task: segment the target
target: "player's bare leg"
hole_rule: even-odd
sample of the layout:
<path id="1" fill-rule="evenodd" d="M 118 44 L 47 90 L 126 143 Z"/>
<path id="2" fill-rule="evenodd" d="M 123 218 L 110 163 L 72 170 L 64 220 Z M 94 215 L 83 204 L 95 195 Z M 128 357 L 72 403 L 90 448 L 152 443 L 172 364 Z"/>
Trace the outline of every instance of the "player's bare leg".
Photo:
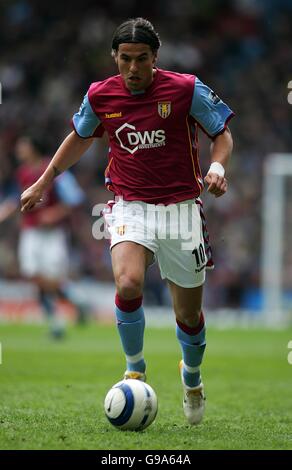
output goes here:
<path id="1" fill-rule="evenodd" d="M 196 328 L 199 323 L 201 314 L 202 304 L 203 286 L 192 288 L 185 288 L 177 285 L 171 281 L 168 281 L 173 302 L 174 311 L 176 316 L 176 319 L 190 328 Z"/>
<path id="2" fill-rule="evenodd" d="M 38 289 L 39 300 L 45 314 L 49 323 L 50 329 L 50 335 L 55 339 L 62 339 L 65 334 L 65 321 L 56 315 L 56 302 L 58 298 L 61 298 L 61 287 L 62 281 L 55 279 L 47 278 L 41 275 L 35 275 L 37 276 L 30 277 L 30 279 Z"/>
<path id="3" fill-rule="evenodd" d="M 117 244 L 112 249 L 112 262 L 113 270 L 117 291 L 115 300 L 117 324 L 124 352 L 126 356 L 127 368 L 125 374 L 125 378 L 133 378 L 143 380 L 146 378 L 145 374 L 146 366 L 143 354 L 143 346 L 145 322 L 142 304 L 142 296 L 145 276 L 145 272 L 153 257 L 152 252 L 143 246 L 133 242 L 126 241 Z"/>
<path id="4" fill-rule="evenodd" d="M 64 337 L 65 333 L 65 320 L 56 314 L 58 301 L 64 301 L 76 310 L 77 324 L 84 324 L 86 320 L 86 309 L 78 300 L 72 299 L 72 295 L 70 291 L 68 292 L 67 284 L 65 279 L 48 278 L 41 275 L 35 275 L 37 276 L 30 277 L 30 279 L 38 289 L 39 300 L 49 322 L 50 326 L 50 333 L 53 338 L 60 339 Z"/>
<path id="5" fill-rule="evenodd" d="M 205 330 L 204 317 L 201 309 L 202 305 L 202 299 L 203 287 L 201 286 L 194 288 L 184 288 L 169 281 L 169 285 L 172 296 L 177 325 L 177 337 L 180 343 L 182 351 L 183 359 L 180 363 L 180 370 L 184 393 L 183 404 L 184 412 L 190 424 L 199 424 L 203 418 L 204 408 L 204 401 L 205 399 L 203 385 L 201 380 L 200 369 L 206 344 L 205 339 Z"/>
<path id="6" fill-rule="evenodd" d="M 153 253 L 142 245 L 130 241 L 127 241 L 116 244 L 112 249 L 112 265 L 117 291 L 120 296 L 127 300 L 131 300 L 142 295 L 144 283 L 145 274 L 147 266 L 151 263 L 153 257 Z"/>

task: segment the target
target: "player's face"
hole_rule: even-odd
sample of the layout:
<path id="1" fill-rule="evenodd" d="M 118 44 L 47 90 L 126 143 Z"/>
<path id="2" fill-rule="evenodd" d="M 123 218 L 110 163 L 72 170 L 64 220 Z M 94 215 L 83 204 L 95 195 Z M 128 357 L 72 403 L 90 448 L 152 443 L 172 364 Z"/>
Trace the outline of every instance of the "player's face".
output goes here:
<path id="1" fill-rule="evenodd" d="M 153 53 L 149 45 L 140 43 L 125 43 L 119 45 L 119 49 L 115 55 L 115 60 L 118 66 L 119 71 L 124 81 L 127 88 L 132 91 L 139 91 L 148 87 L 152 83 L 154 72 L 153 67 L 157 59 L 157 55 Z"/>
<path id="2" fill-rule="evenodd" d="M 34 151 L 33 147 L 30 142 L 26 137 L 22 137 L 17 140 L 15 148 L 15 152 L 18 160 L 21 162 L 28 162 L 33 159 L 32 158 Z"/>

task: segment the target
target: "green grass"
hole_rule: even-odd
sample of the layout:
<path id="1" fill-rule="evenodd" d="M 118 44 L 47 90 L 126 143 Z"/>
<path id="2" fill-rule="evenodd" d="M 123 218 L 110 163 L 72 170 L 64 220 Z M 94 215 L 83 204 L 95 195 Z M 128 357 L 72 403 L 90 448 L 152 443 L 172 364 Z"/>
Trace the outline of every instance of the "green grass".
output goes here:
<path id="1" fill-rule="evenodd" d="M 83 328 L 71 327 L 67 338 L 62 342 L 53 342 L 47 336 L 45 328 L 41 326 L 0 325 L 3 363 L 0 367 L 0 449 L 154 449 L 292 449 L 292 366 L 287 363 L 288 341 L 292 339 L 292 330 L 280 331 L 256 330 L 209 330 L 207 351 L 202 371 L 207 395 L 206 417 L 199 427 L 191 427 L 185 422 L 181 406 L 182 394 L 178 371 L 180 351 L 173 329 L 147 329 L 145 340 L 145 354 L 148 364 L 148 380 L 157 392 L 159 403 L 159 411 L 155 423 L 141 433 L 122 432 L 112 427 L 103 414 L 103 399 L 111 385 L 119 380 L 124 369 L 124 361 L 115 327 L 91 325 Z"/>

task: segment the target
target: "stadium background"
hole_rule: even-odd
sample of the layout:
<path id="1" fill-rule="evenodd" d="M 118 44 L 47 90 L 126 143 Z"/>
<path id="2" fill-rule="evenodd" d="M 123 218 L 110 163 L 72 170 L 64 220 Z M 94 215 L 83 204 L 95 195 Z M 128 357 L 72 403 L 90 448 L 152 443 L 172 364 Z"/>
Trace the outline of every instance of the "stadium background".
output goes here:
<path id="1" fill-rule="evenodd" d="M 196 74 L 219 94 L 237 114 L 230 124 L 235 142 L 233 157 L 228 173 L 229 193 L 219 200 L 203 195 L 217 270 L 208 274 L 204 302 L 208 320 L 219 309 L 231 309 L 239 320 L 246 309 L 261 322 L 262 300 L 260 278 L 262 227 L 262 195 L 263 169 L 267 154 L 271 152 L 292 152 L 291 109 L 287 101 L 288 83 L 292 78 L 292 33 L 291 26 L 292 2 L 288 0 L 158 0 L 154 2 L 127 0 L 84 0 L 78 3 L 7 0 L 0 3 L 0 80 L 2 87 L 2 103 L 0 107 L 0 194 L 4 195 L 17 165 L 14 150 L 15 139 L 28 131 L 38 134 L 45 144 L 48 155 L 52 155 L 62 140 L 70 131 L 70 117 L 77 110 L 90 83 L 117 72 L 109 52 L 113 29 L 127 17 L 144 16 L 152 20 L 163 42 L 159 57 L 158 67 Z M 145 345 L 150 383 L 158 393 L 160 406 L 157 422 L 143 435 L 114 433 L 103 414 L 102 400 L 110 386 L 120 377 L 124 367 L 124 360 L 114 326 L 93 323 L 83 329 L 71 325 L 66 341 L 56 343 L 49 340 L 45 325 L 12 325 L 7 319 L 29 319 L 37 304 L 31 301 L 34 292 L 20 281 L 16 250 L 19 228 L 19 213 L 0 226 L 0 381 L 1 396 L 0 417 L 0 449 L 279 449 L 291 449 L 291 353 L 291 329 L 209 329 L 207 354 L 203 372 L 208 395 L 206 419 L 195 433 L 184 422 L 181 407 L 181 389 L 177 373 L 179 350 L 172 328 L 147 328 Z M 107 142 L 102 140 L 93 147 L 72 170 L 86 194 L 87 201 L 71 218 L 71 280 L 79 296 L 96 301 L 87 309 L 98 317 L 112 314 L 114 290 L 107 241 L 96 241 L 92 236 L 92 206 L 110 199 L 110 194 L 103 187 L 103 172 L 106 165 Z M 147 278 L 145 297 L 147 317 L 158 308 L 170 306 L 170 299 L 156 269 L 152 267 Z M 287 180 L 286 190 L 287 200 L 285 230 L 283 288 L 291 293 L 291 234 L 292 188 Z M 201 162 L 203 171 L 209 167 L 208 151 L 209 141 L 201 134 Z"/>
<path id="2" fill-rule="evenodd" d="M 291 110 L 287 103 L 287 85 L 292 75 L 292 34 L 290 23 L 292 4 L 288 1 L 163 1 L 152 2 L 118 1 L 85 1 L 68 8 L 63 1 L 55 9 L 47 2 L 27 1 L 1 2 L 0 42 L 1 46 L 0 73 L 2 88 L 0 147 L 1 157 L 1 181 L 12 178 L 15 169 L 14 144 L 16 138 L 27 131 L 36 132 L 43 139 L 48 155 L 52 155 L 65 135 L 69 133 L 71 116 L 77 110 L 90 83 L 117 72 L 110 54 L 110 39 L 115 26 L 125 18 L 139 15 L 148 17 L 159 31 L 163 44 L 159 56 L 158 67 L 196 74 L 219 94 L 237 114 L 231 124 L 235 145 L 233 157 L 228 174 L 230 185 L 228 194 L 218 201 L 205 197 L 207 217 L 217 270 L 208 276 L 205 303 L 207 308 L 233 307 L 240 308 L 256 308 L 260 307 L 261 199 L 263 161 L 269 152 L 290 152 L 292 147 Z M 73 170 L 87 197 L 86 205 L 72 217 L 72 278 L 77 279 L 89 278 L 101 282 L 113 281 L 107 242 L 94 240 L 91 234 L 93 219 L 91 211 L 94 204 L 107 201 L 110 196 L 103 187 L 103 171 L 106 166 L 107 143 L 106 139 L 98 142 Z M 0 257 L 0 278 L 18 279 L 18 268 L 15 253 L 18 217 L 1 226 Z M 159 275 L 155 267 L 147 278 L 147 298 L 150 303 L 162 305 L 169 302 L 164 284 L 158 280 Z M 201 162 L 203 171 L 208 168 L 208 141 L 201 135 Z M 287 242 L 285 257 L 287 270 L 292 261 Z"/>
<path id="3" fill-rule="evenodd" d="M 208 276 L 204 307 L 211 309 L 226 307 L 258 310 L 261 306 L 260 275 L 261 234 L 261 200 L 263 163 L 268 152 L 290 152 L 292 147 L 291 110 L 287 102 L 287 85 L 292 75 L 292 32 L 290 26 L 292 3 L 288 1 L 257 0 L 211 1 L 172 0 L 151 2 L 86 0 L 68 7 L 65 2 L 59 2 L 57 9 L 47 2 L 20 0 L 0 3 L 0 74 L 2 86 L 2 104 L 0 108 L 1 128 L 0 132 L 1 184 L 12 178 L 15 168 L 14 143 L 17 137 L 28 131 L 36 132 L 44 142 L 48 155 L 52 155 L 61 141 L 70 131 L 70 117 L 77 110 L 90 83 L 117 72 L 110 54 L 110 43 L 114 28 L 127 17 L 146 16 L 152 21 L 160 34 L 163 45 L 159 54 L 158 67 L 196 74 L 219 94 L 237 114 L 230 125 L 235 141 L 233 157 L 228 173 L 230 184 L 228 194 L 218 201 L 204 195 L 208 223 L 216 266 L 216 270 Z M 92 208 L 96 203 L 105 202 L 111 197 L 103 187 L 103 172 L 106 166 L 107 142 L 105 138 L 96 144 L 72 170 L 86 193 L 87 200 L 83 208 L 74 214 L 71 221 L 72 233 L 71 279 L 104 282 L 112 282 L 111 268 L 107 242 L 93 240 L 91 229 L 94 220 L 91 214 Z M 15 248 L 17 240 L 19 220 L 16 216 L 1 226 L 0 252 L 0 275 L 2 279 L 19 279 Z M 155 267 L 149 272 L 146 285 L 146 299 L 149 304 L 160 305 L 170 304 L 167 291 Z M 203 171 L 208 168 L 208 141 L 201 133 L 201 163 Z M 289 248 L 290 235 L 285 246 L 286 273 L 282 278 L 291 279 L 292 254 Z"/>

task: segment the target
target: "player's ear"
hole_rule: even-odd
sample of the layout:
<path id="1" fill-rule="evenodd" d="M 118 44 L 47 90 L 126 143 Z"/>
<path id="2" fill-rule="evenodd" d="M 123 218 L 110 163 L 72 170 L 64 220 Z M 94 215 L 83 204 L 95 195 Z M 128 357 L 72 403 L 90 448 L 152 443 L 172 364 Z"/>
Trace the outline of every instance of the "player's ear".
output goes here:
<path id="1" fill-rule="evenodd" d="M 118 51 L 116 50 L 112 50 L 111 54 L 114 59 L 114 60 L 117 65 L 118 61 Z"/>
<path id="2" fill-rule="evenodd" d="M 157 60 L 158 56 L 157 52 L 153 52 L 153 56 L 152 61 L 153 65 L 155 65 Z"/>

